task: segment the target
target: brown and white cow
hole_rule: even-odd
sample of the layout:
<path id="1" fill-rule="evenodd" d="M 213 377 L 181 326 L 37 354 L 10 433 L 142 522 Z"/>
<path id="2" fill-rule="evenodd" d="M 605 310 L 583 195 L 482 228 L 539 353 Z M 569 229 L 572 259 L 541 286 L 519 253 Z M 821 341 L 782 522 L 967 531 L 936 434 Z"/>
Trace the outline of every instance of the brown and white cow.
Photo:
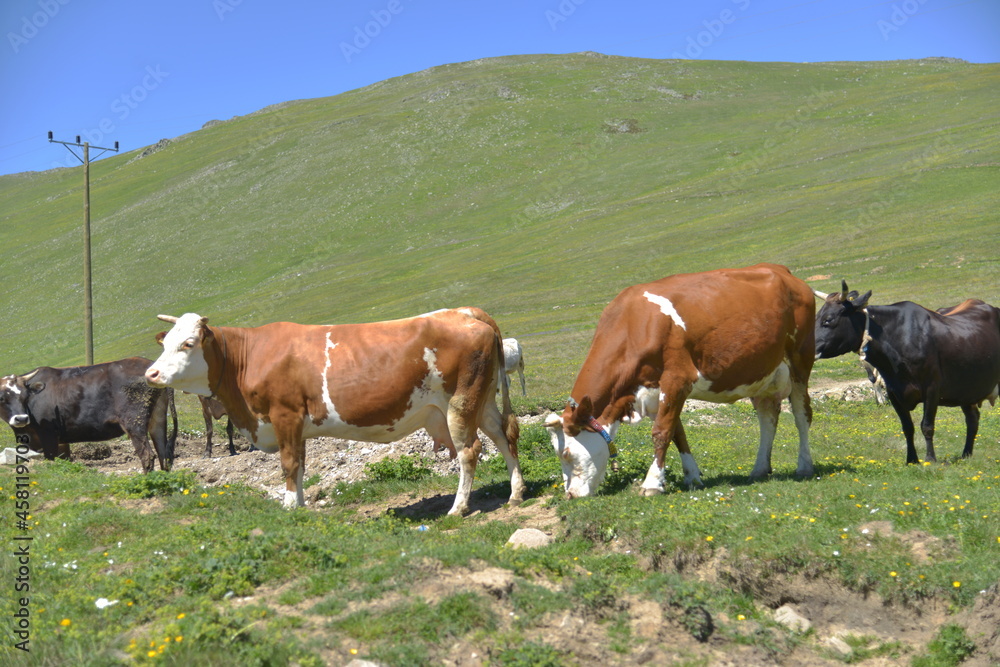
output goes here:
<path id="1" fill-rule="evenodd" d="M 783 266 L 762 264 L 751 267 L 677 275 L 624 289 L 602 312 L 590 349 L 562 415 L 550 415 L 546 422 L 555 449 L 561 460 L 566 492 L 569 497 L 589 496 L 603 482 L 616 428 L 623 421 L 647 415 L 653 418 L 654 459 L 642 486 L 644 496 L 664 491 L 664 454 L 671 440 L 677 444 L 687 485 L 701 484 L 699 468 L 691 454 L 680 416 L 684 401 L 689 398 L 726 403 L 749 397 L 757 412 L 760 429 L 760 444 L 751 479 L 771 474 L 771 450 L 783 397 L 789 397 L 799 435 L 797 475 L 810 477 L 814 471 L 807 438 L 812 416 L 807 386 L 814 359 L 814 307 L 812 290 Z"/>
<path id="2" fill-rule="evenodd" d="M 285 506 L 304 505 L 302 484 L 305 460 L 305 438 L 328 436 L 374 442 L 394 442 L 423 427 L 434 440 L 435 447 L 444 446 L 461 461 L 459 487 L 450 515 L 467 512 L 475 468 L 482 448 L 477 429 L 481 429 L 496 445 L 506 462 L 511 478 L 511 505 L 522 502 L 524 485 L 517 456 L 518 423 L 512 412 L 506 382 L 501 385 L 503 412 L 498 411 L 494 397 L 503 355 L 500 331 L 491 317 L 477 307 L 438 311 L 407 319 L 364 324 L 310 325 L 280 322 L 254 328 L 210 327 L 207 319 L 191 312 L 179 318 L 160 315 L 162 320 L 174 323 L 173 329 L 158 337 L 165 350 L 145 374 L 148 383 L 219 399 L 234 424 L 254 445 L 266 452 L 279 452 L 286 481 Z"/>

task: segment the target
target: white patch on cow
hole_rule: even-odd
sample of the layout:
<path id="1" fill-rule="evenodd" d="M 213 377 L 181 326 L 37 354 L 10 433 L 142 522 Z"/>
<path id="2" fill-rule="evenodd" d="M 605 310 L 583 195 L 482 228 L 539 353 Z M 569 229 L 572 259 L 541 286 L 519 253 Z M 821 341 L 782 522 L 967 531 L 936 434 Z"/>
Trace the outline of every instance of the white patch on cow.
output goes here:
<path id="1" fill-rule="evenodd" d="M 239 429 L 241 433 L 259 449 L 267 453 L 276 453 L 279 449 L 279 445 L 276 433 L 271 423 L 258 420 L 256 434 L 251 434 L 243 429 Z"/>
<path id="2" fill-rule="evenodd" d="M 21 394 L 21 390 L 17 387 L 14 378 L 11 376 L 5 377 L 6 383 L 4 389 L 12 391 L 14 394 L 19 395 Z"/>
<path id="3" fill-rule="evenodd" d="M 470 317 L 475 317 L 474 313 L 471 309 L 467 308 L 459 308 L 458 311 Z"/>
<path id="4" fill-rule="evenodd" d="M 331 332 L 327 332 L 324 354 L 325 358 L 325 364 L 321 374 L 322 394 L 322 398 L 324 405 L 327 409 L 329 415 L 336 420 L 340 419 L 333 404 L 330 392 L 329 383 L 329 372 L 332 365 L 331 352 L 336 348 L 338 344 L 332 342 Z"/>
<path id="5" fill-rule="evenodd" d="M 702 376 L 700 372 L 691 392 L 689 398 L 719 403 L 730 403 L 743 398 L 767 395 L 776 395 L 783 399 L 790 394 L 791 386 L 789 369 L 786 363 L 782 361 L 772 372 L 753 383 L 739 386 L 727 391 L 717 392 L 712 390 L 712 381 Z"/>
<path id="6" fill-rule="evenodd" d="M 686 326 L 684 321 L 670 300 L 665 297 L 653 294 L 647 291 L 643 295 L 646 299 L 655 305 L 659 306 L 661 312 L 671 318 L 674 323 L 686 331 Z"/>
<path id="7" fill-rule="evenodd" d="M 449 309 L 440 309 L 433 311 L 415 316 L 417 318 L 423 318 L 432 317 L 440 313 L 447 311 Z"/>
<path id="8" fill-rule="evenodd" d="M 443 392 L 444 382 L 444 377 L 436 365 L 436 350 L 429 348 L 425 348 L 423 358 L 428 366 L 428 373 L 423 382 L 420 389 L 426 392 Z"/>

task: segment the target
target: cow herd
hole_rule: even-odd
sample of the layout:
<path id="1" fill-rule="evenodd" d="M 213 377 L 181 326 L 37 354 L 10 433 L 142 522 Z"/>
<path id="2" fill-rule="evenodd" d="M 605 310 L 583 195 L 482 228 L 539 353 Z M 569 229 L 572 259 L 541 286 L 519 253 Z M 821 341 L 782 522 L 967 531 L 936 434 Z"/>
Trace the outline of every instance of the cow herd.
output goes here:
<path id="1" fill-rule="evenodd" d="M 512 506 L 522 502 L 525 488 L 517 453 L 519 426 L 510 404 L 509 377 L 516 371 L 525 392 L 522 350 L 514 339 L 503 339 L 495 321 L 479 308 L 457 308 L 386 322 L 321 326 L 279 322 L 252 328 L 211 326 L 201 315 L 158 316 L 173 326 L 156 337 L 164 350 L 155 362 L 137 357 L 88 367 L 40 369 L 0 379 L 0 415 L 23 441 L 49 458 L 68 455 L 68 444 L 129 435 L 144 471 L 171 467 L 176 431 L 166 434 L 175 389 L 199 395 L 210 434 L 212 420 L 227 414 L 230 453 L 233 425 L 258 449 L 278 454 L 285 479 L 285 506 L 302 506 L 306 439 L 322 435 L 387 444 L 422 428 L 460 464 L 459 487 L 449 514 L 466 513 L 484 433 L 504 457 L 510 478 Z M 757 415 L 761 436 L 751 479 L 768 476 L 781 401 L 788 397 L 799 438 L 797 476 L 814 474 L 808 439 L 813 414 L 807 389 L 814 360 L 856 352 L 873 378 L 880 379 L 903 427 L 909 463 L 917 463 L 911 411 L 922 402 L 926 460 L 934 461 L 934 422 L 938 406 L 960 406 L 966 417 L 967 433 L 963 457 L 971 456 L 983 400 L 993 404 L 1000 391 L 1000 309 L 975 299 L 935 312 L 908 301 L 882 307 L 867 305 L 872 292 L 817 293 L 781 265 L 762 265 L 678 275 L 624 289 L 602 312 L 589 350 L 561 414 L 550 414 L 545 423 L 561 465 L 567 497 L 591 496 L 601 484 L 616 450 L 614 436 L 621 423 L 651 417 L 654 456 L 640 491 L 647 496 L 664 492 L 665 451 L 672 441 L 680 453 L 685 483 L 692 487 L 702 482 L 679 415 L 687 398 L 726 403 L 749 397 Z"/>

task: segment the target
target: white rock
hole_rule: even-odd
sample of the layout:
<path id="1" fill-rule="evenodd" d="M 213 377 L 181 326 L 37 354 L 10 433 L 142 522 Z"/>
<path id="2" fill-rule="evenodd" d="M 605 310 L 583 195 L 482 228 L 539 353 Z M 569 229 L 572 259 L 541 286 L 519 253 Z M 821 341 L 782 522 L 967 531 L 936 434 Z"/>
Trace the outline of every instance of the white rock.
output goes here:
<path id="1" fill-rule="evenodd" d="M 799 632 L 807 632 L 812 626 L 811 622 L 803 616 L 798 613 L 792 606 L 786 604 L 776 610 L 774 614 L 774 620 L 794 631 Z"/>
<path id="2" fill-rule="evenodd" d="M 552 537 L 540 530 L 532 528 L 523 528 L 517 530 L 512 534 L 507 543 L 510 547 L 515 549 L 522 548 L 536 548 L 546 546 L 552 542 Z"/>

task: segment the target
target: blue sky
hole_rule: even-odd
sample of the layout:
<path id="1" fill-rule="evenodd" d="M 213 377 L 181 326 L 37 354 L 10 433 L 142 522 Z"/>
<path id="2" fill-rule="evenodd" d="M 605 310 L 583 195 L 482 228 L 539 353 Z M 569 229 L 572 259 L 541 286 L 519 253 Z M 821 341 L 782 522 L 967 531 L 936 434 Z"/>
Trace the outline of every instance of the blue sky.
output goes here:
<path id="1" fill-rule="evenodd" d="M 198 129 L 208 120 L 232 118 L 281 101 L 329 96 L 436 65 L 514 54 L 591 51 L 634 57 L 799 62 L 885 60 L 948 56 L 979 63 L 1000 61 L 1000 0 L 709 0 L 705 1 L 515 0 L 436 2 L 429 0 L 370 0 L 277 2 L 273 0 L 4 0 L 0 9 L 0 71 L 4 92 L 0 110 L 0 174 L 80 164 L 61 146 L 46 142 L 49 129 L 57 139 L 73 141 L 77 135 L 95 145 L 108 146 L 119 140 L 123 153 Z"/>

